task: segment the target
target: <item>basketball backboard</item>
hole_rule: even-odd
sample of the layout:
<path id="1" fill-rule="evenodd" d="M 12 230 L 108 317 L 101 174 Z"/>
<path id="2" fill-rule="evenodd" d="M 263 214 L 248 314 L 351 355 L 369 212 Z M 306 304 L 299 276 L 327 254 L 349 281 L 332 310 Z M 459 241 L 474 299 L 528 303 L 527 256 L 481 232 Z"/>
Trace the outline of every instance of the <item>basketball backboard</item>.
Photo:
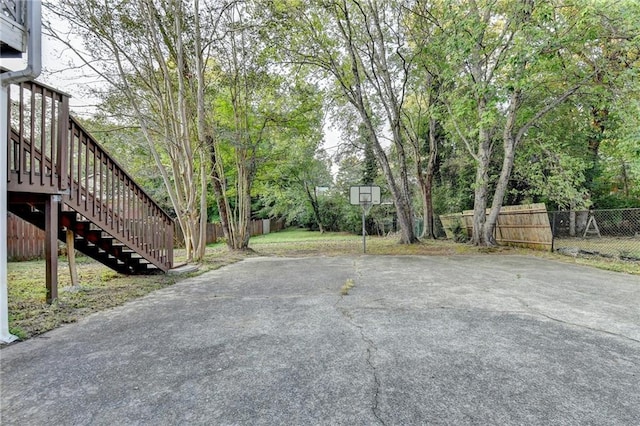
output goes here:
<path id="1" fill-rule="evenodd" d="M 381 203 L 380 188 L 379 186 L 351 186 L 350 189 L 350 203 L 353 205 L 361 205 L 365 204 L 372 205 L 378 205 Z"/>

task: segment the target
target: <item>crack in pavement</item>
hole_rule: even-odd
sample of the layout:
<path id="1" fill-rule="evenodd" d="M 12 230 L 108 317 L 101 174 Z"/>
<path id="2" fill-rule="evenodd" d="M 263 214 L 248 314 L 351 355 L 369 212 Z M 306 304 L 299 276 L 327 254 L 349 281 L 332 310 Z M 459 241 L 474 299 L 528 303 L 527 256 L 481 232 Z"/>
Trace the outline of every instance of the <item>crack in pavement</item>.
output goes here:
<path id="1" fill-rule="evenodd" d="M 361 340 L 365 343 L 367 356 L 366 357 L 366 362 L 372 372 L 374 382 L 373 395 L 373 401 L 372 412 L 374 416 L 380 424 L 385 425 L 385 423 L 381 416 L 379 408 L 379 398 L 381 385 L 377 370 L 373 362 L 373 358 L 377 348 L 373 340 L 366 336 L 364 330 L 364 326 L 356 323 L 351 312 L 345 308 L 341 308 L 336 306 L 341 314 L 345 317 L 350 324 L 359 330 Z M 339 303 L 344 296 L 342 296 L 338 302 Z"/>
<path id="2" fill-rule="evenodd" d="M 640 339 L 633 338 L 624 334 L 618 333 L 600 328 L 592 327 L 587 325 L 561 319 L 550 315 L 537 308 L 534 307 L 520 297 L 512 294 L 507 295 L 501 295 L 506 298 L 510 298 L 518 302 L 522 306 L 523 310 L 509 310 L 491 309 L 473 308 L 474 310 L 478 310 L 488 312 L 517 313 L 526 314 L 534 316 L 540 316 L 552 321 L 563 324 L 573 326 L 595 332 L 598 332 L 631 341 L 636 343 L 640 343 Z M 443 306 L 437 306 L 437 308 L 448 309 L 460 309 L 465 310 L 470 309 L 465 307 Z M 489 294 L 495 295 L 497 293 L 489 288 L 480 289 L 480 290 Z"/>
<path id="3" fill-rule="evenodd" d="M 367 357 L 366 361 L 370 368 L 373 372 L 374 386 L 374 393 L 372 411 L 373 414 L 380 424 L 385 425 L 385 423 L 381 417 L 381 414 L 379 408 L 379 400 L 381 384 L 377 372 L 377 370 L 372 361 L 374 351 L 377 351 L 377 348 L 372 340 L 367 338 L 364 334 L 363 328 L 359 326 L 362 340 L 370 346 L 367 349 Z"/>
<path id="4" fill-rule="evenodd" d="M 598 332 L 617 337 L 625 339 L 636 343 L 640 343 L 640 340 L 618 333 L 598 328 L 588 326 L 588 325 L 581 324 L 568 321 L 553 317 L 542 312 L 531 309 L 531 311 L 550 320 L 563 324 L 569 325 L 585 329 L 596 332 Z"/>
<path id="5" fill-rule="evenodd" d="M 351 325 L 359 330 L 361 340 L 366 344 L 366 362 L 372 373 L 374 383 L 373 392 L 373 397 L 372 414 L 380 424 L 384 426 L 386 424 L 382 418 L 379 408 L 379 400 L 381 384 L 378 376 L 378 372 L 373 362 L 373 358 L 377 349 L 374 341 L 365 335 L 364 326 L 355 322 L 353 314 L 347 308 L 338 306 L 348 294 L 339 296 L 334 306 Z M 362 274 L 359 272 L 357 262 L 354 260 L 354 265 L 355 273 L 358 278 L 362 278 Z"/>
<path id="6" fill-rule="evenodd" d="M 550 320 L 556 322 L 567 325 L 569 325 L 596 332 L 598 332 L 613 336 L 631 341 L 636 343 L 640 343 L 640 340 L 623 334 L 614 332 L 599 328 L 592 327 L 584 324 L 581 324 L 557 318 L 543 312 L 542 311 L 531 306 L 526 302 L 520 298 L 511 296 L 516 300 L 525 308 L 525 313 L 541 316 Z"/>

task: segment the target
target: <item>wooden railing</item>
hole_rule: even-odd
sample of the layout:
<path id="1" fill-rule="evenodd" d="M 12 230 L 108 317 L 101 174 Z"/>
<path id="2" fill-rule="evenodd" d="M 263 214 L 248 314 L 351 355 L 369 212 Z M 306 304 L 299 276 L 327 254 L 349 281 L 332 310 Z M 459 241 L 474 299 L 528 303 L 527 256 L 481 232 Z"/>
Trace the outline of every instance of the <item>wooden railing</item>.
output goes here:
<path id="1" fill-rule="evenodd" d="M 154 201 L 90 135 L 72 116 L 70 122 L 69 154 L 67 168 L 68 172 L 69 194 L 63 198 L 68 205 L 97 224 L 103 229 L 140 254 L 150 256 L 156 265 L 165 268 L 170 267 L 173 257 L 173 221 Z"/>
<path id="2" fill-rule="evenodd" d="M 33 82 L 26 82 L 11 86 L 6 110 L 8 115 L 7 138 L 8 180 L 8 191 L 36 193 L 56 193 L 66 188 L 66 178 L 58 172 L 65 169 L 64 164 L 66 157 L 66 142 L 68 138 L 68 126 L 69 96 L 56 91 L 44 85 Z"/>
<path id="3" fill-rule="evenodd" d="M 68 112 L 69 97 L 35 81 L 13 86 L 7 109 L 12 130 L 8 130 L 8 191 L 32 193 L 59 194 L 66 205 L 94 223 L 134 251 L 165 271 L 171 267 L 173 256 L 173 221 L 154 201 L 93 138 Z"/>

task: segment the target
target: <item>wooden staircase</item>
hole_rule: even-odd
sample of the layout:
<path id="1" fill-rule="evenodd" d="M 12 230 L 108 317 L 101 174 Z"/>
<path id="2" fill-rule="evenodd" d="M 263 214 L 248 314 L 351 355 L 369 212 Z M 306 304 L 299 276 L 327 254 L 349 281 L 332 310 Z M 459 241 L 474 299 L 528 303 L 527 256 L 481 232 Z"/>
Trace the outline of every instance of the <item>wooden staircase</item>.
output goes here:
<path id="1" fill-rule="evenodd" d="M 57 297 L 57 239 L 66 241 L 68 231 L 73 232 L 75 249 L 124 274 L 148 274 L 168 271 L 172 267 L 173 253 L 173 221 L 69 113 L 68 96 L 40 83 L 27 82 L 12 86 L 7 109 L 10 124 L 7 135 L 8 181 L 8 210 L 46 232 L 45 248 L 47 265 L 47 298 L 50 302 Z"/>
<path id="2" fill-rule="evenodd" d="M 74 248 L 79 251 L 118 272 L 124 274 L 146 274 L 166 271 L 166 269 L 157 266 L 102 229 L 91 221 L 74 211 L 59 211 L 58 230 L 58 240 L 66 241 L 68 231 L 72 231 L 74 235 Z M 44 230 L 46 226 L 44 203 L 30 202 L 15 203 L 10 201 L 10 211 L 23 219 Z"/>
<path id="3" fill-rule="evenodd" d="M 62 227 L 73 232 L 75 236 L 75 248 L 80 251 L 119 272 L 125 274 L 144 274 L 159 271 L 165 271 L 166 269 L 160 268 L 97 226 L 89 220 L 74 212 L 63 212 L 60 221 Z M 60 235 L 59 239 L 63 239 L 65 235 Z"/>

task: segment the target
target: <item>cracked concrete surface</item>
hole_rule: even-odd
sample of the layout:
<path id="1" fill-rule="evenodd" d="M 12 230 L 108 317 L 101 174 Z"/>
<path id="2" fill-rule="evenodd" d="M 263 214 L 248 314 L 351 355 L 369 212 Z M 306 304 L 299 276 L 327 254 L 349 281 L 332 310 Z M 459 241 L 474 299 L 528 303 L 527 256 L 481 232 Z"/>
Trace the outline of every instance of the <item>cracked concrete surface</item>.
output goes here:
<path id="1" fill-rule="evenodd" d="M 388 424 L 540 424 L 605 424 L 636 425 L 640 416 L 640 278 L 521 256 L 398 257 L 358 256 L 346 258 L 253 258 L 172 286 L 120 307 L 97 314 L 35 339 L 1 348 L 1 425 L 199 424 Z M 346 296 L 340 295 L 340 288 L 350 278 L 355 284 Z"/>
<path id="2" fill-rule="evenodd" d="M 366 336 L 363 326 L 358 324 L 353 321 L 353 317 L 349 311 L 343 308 L 339 308 L 340 311 L 350 324 L 358 330 L 362 341 L 365 345 L 366 354 L 365 358 L 373 379 L 372 398 L 371 410 L 373 415 L 379 424 L 385 424 L 378 410 L 379 403 L 380 383 L 375 365 L 372 361 L 374 354 L 377 349 L 373 340 Z"/>

